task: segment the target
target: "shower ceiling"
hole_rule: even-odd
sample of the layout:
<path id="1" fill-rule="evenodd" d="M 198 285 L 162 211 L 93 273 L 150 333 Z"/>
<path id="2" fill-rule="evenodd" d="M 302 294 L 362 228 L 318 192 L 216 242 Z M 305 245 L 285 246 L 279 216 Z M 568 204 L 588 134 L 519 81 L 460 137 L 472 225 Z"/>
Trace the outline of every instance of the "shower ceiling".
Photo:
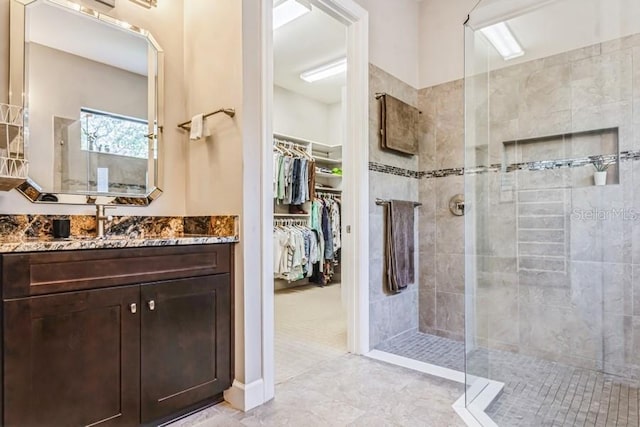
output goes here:
<path id="1" fill-rule="evenodd" d="M 536 5 L 543 2 L 546 6 L 512 19 L 507 19 L 514 14 L 512 8 L 501 8 L 500 5 L 514 5 L 513 0 L 485 0 L 472 12 L 470 23 L 472 27 L 478 29 L 505 19 L 517 39 L 526 53 L 523 57 L 506 62 L 495 51 L 492 60 L 492 68 L 499 68 L 554 55 L 560 53 L 635 34 L 640 33 L 640 2 L 636 0 L 598 0 L 585 2 L 584 0 L 557 0 L 549 2 L 535 1 Z M 516 0 L 518 4 L 526 10 L 530 10 L 532 2 L 528 0 Z"/>

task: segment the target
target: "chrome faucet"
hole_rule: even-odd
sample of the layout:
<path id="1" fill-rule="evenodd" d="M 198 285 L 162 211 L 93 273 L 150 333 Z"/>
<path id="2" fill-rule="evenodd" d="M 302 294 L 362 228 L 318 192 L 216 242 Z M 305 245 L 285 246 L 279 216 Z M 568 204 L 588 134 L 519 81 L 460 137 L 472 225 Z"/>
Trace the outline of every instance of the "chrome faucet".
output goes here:
<path id="1" fill-rule="evenodd" d="M 109 221 L 112 220 L 112 216 L 105 216 L 105 209 L 115 209 L 115 206 L 107 206 L 100 204 L 96 204 L 96 213 L 97 235 L 97 239 L 105 239 L 105 221 Z"/>

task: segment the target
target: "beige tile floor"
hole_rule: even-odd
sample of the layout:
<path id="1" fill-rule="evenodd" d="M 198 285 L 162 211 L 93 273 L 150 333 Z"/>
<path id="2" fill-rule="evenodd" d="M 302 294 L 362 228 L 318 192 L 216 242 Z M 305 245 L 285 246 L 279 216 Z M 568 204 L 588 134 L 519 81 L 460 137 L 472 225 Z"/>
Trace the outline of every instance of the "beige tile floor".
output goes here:
<path id="1" fill-rule="evenodd" d="M 464 389 L 462 385 L 363 357 L 344 354 L 336 359 L 326 361 L 298 376 L 276 386 L 276 396 L 274 400 L 245 414 L 231 408 L 226 404 L 221 404 L 174 423 L 172 427 L 193 427 L 300 426 L 356 426 L 371 427 L 382 426 L 431 427 L 464 426 L 450 405 L 462 394 Z"/>
<path id="2" fill-rule="evenodd" d="M 321 362 L 334 359 L 347 353 L 347 341 L 346 312 L 342 306 L 340 284 L 333 284 L 322 288 L 315 286 L 306 286 L 275 292 L 275 343 L 276 385 L 297 376 L 316 366 Z"/>
<path id="3" fill-rule="evenodd" d="M 464 425 L 450 406 L 465 391 L 462 385 L 363 357 L 346 354 L 346 315 L 340 302 L 340 285 L 334 285 L 323 288 L 308 287 L 276 292 L 276 399 L 247 413 L 236 411 L 226 404 L 221 404 L 174 423 L 172 427 L 255 426 L 337 426 L 408 426 L 429 426 L 440 427 Z"/>

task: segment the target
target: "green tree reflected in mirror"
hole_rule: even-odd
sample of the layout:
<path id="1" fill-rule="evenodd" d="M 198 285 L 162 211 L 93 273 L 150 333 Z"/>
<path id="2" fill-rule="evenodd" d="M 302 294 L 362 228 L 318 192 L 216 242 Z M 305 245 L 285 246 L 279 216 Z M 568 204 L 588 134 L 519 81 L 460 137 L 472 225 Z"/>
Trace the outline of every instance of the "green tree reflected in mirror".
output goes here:
<path id="1" fill-rule="evenodd" d="M 148 134 L 149 130 L 147 121 L 139 119 L 86 109 L 81 109 L 81 149 L 87 151 L 100 152 L 129 157 L 148 158 L 149 154 Z"/>

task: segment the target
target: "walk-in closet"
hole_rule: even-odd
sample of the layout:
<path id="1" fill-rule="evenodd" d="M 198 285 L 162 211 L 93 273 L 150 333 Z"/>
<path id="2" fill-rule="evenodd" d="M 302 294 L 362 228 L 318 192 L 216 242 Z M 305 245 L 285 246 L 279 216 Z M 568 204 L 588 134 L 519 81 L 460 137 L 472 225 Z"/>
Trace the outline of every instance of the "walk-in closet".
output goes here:
<path id="1" fill-rule="evenodd" d="M 346 29 L 343 24 L 304 0 L 276 1 L 274 9 L 273 202 L 274 215 L 273 234 L 275 309 L 275 337 L 276 383 L 285 381 L 347 352 L 347 324 L 344 293 L 346 284 L 342 283 L 343 183 L 342 147 L 345 143 L 346 89 Z"/>

